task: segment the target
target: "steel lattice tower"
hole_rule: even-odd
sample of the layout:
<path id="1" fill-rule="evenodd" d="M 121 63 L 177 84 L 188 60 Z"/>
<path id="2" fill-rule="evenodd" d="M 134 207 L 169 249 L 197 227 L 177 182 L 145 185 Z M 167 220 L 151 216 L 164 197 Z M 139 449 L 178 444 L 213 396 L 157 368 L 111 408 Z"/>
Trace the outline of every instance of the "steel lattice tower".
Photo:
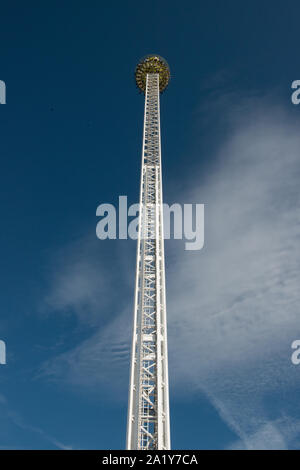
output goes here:
<path id="1" fill-rule="evenodd" d="M 167 336 L 164 251 L 162 197 L 161 154 L 160 121 L 160 94 L 168 85 L 170 74 L 167 62 L 158 55 L 150 55 L 141 60 L 136 68 L 135 75 L 137 86 L 145 95 L 141 180 L 140 193 L 139 230 L 137 248 L 136 275 L 131 365 L 127 433 L 127 449 L 170 449 L 169 398 L 168 375 Z"/>

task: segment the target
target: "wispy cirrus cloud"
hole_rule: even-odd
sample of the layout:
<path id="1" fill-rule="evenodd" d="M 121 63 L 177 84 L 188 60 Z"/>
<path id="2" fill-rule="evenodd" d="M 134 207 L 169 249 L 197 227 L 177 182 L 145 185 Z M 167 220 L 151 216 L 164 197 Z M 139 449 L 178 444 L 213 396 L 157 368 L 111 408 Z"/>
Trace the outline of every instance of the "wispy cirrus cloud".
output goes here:
<path id="1" fill-rule="evenodd" d="M 16 410 L 12 409 L 6 397 L 2 393 L 0 396 L 0 405 L 1 427 L 2 429 L 5 425 L 8 428 L 14 426 L 23 431 L 27 434 L 33 434 L 38 436 L 42 442 L 52 443 L 51 444 L 59 449 L 64 450 L 71 450 L 72 446 L 64 444 L 49 434 L 39 427 L 33 426 L 25 421 L 21 415 Z M 14 446 L 0 445 L 0 448 L 5 449 L 17 449 L 21 447 L 17 445 Z M 6 437 L 7 432 L 1 429 L 1 433 Z"/>
<path id="2" fill-rule="evenodd" d="M 111 317 L 107 318 L 111 310 L 115 308 L 116 299 L 118 301 L 118 313 L 123 310 L 128 298 L 111 295 L 111 286 L 116 285 L 116 293 L 118 293 L 118 284 L 126 285 L 127 259 L 128 255 L 120 250 L 114 245 L 114 241 L 109 241 L 111 250 L 107 250 L 107 245 L 101 244 L 95 236 L 88 236 L 75 241 L 56 254 L 54 262 L 49 268 L 49 288 L 39 308 L 45 313 L 57 312 L 61 314 L 76 316 L 80 323 L 87 324 L 93 326 L 106 323 Z M 118 263 L 118 270 L 112 269 L 112 259 L 113 255 Z M 132 269 L 135 263 L 132 262 Z"/>
<path id="3" fill-rule="evenodd" d="M 99 395 L 99 386 L 102 391 L 119 398 L 124 395 L 122 387 L 127 380 L 128 382 L 130 349 L 129 342 L 131 330 L 131 322 L 127 319 L 132 316 L 128 310 L 116 316 L 107 325 L 97 328 L 96 332 L 87 339 L 71 350 L 60 354 L 59 356 L 44 363 L 39 375 L 41 377 L 46 377 L 52 380 L 62 379 L 69 384 L 94 389 Z"/>
<path id="4" fill-rule="evenodd" d="M 241 438 L 247 448 L 251 447 L 247 440 L 249 436 L 256 436 L 256 446 L 266 430 L 274 429 L 278 437 L 283 427 L 281 415 L 287 411 L 285 400 L 278 400 L 278 395 L 297 388 L 299 373 L 290 363 L 290 344 L 293 339 L 300 336 L 299 313 L 300 256 L 299 247 L 300 235 L 299 192 L 298 185 L 300 170 L 298 124 L 277 108 L 268 107 L 247 101 L 231 111 L 232 127 L 229 136 L 220 149 L 216 167 L 202 188 L 193 187 L 194 199 L 204 198 L 206 205 L 206 245 L 204 251 L 189 258 L 186 254 L 179 255 L 169 275 L 169 311 L 173 317 L 170 321 L 171 364 L 178 386 L 185 379 L 204 392 L 220 412 L 221 416 Z M 293 403 L 287 408 L 293 420 L 300 419 L 300 410 L 295 396 L 288 399 Z M 281 438 L 287 448 L 291 442 L 292 432 L 287 436 L 283 433 Z M 277 444 L 265 440 L 260 446 L 279 445 L 280 438 L 276 438 Z M 179 296 L 177 286 L 184 286 Z"/>

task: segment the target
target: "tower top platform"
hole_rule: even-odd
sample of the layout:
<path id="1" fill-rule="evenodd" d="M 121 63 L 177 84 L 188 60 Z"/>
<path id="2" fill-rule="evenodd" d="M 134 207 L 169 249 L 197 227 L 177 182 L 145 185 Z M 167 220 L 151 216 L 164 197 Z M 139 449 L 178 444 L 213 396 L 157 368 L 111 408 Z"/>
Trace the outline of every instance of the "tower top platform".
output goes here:
<path id="1" fill-rule="evenodd" d="M 170 78 L 170 71 L 169 66 L 166 60 L 160 56 L 155 54 L 151 54 L 142 58 L 136 67 L 135 72 L 135 78 L 137 86 L 144 94 L 146 91 L 146 80 L 147 74 L 155 73 L 159 74 L 159 88 L 161 93 L 165 90 L 169 82 Z"/>

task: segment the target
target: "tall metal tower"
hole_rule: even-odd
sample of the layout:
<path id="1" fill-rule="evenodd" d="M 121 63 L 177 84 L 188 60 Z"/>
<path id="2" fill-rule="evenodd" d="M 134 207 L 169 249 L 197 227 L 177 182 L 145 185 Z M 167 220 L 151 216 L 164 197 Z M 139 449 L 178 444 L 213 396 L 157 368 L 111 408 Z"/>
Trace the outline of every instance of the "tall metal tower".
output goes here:
<path id="1" fill-rule="evenodd" d="M 136 67 L 135 76 L 137 86 L 145 95 L 144 121 L 140 197 L 139 230 L 137 248 L 136 275 L 131 363 L 127 433 L 127 449 L 147 450 L 152 449 L 170 449 L 169 398 L 168 379 L 167 332 L 165 287 L 164 245 L 163 232 L 161 156 L 160 119 L 160 93 L 164 91 L 168 84 L 170 77 L 169 66 L 163 58 L 157 55 L 149 55 L 142 59 Z"/>

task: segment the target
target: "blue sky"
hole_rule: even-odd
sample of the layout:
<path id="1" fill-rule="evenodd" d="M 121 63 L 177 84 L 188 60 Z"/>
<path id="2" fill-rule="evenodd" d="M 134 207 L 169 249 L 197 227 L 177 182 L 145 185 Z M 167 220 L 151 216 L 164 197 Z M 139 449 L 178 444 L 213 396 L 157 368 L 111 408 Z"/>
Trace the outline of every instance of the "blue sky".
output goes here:
<path id="1" fill-rule="evenodd" d="M 125 446 L 129 357 L 135 265 L 135 241 L 101 241 L 96 238 L 96 208 L 101 202 L 117 203 L 119 195 L 127 195 L 130 204 L 138 201 L 143 109 L 143 98 L 136 91 L 132 73 L 139 58 L 152 51 L 164 56 L 170 64 L 172 80 L 161 101 L 164 201 L 205 203 L 205 249 L 195 253 L 185 251 L 183 241 L 166 241 L 167 294 L 170 360 L 171 439 L 173 448 L 300 448 L 299 369 L 290 362 L 292 340 L 300 338 L 299 307 L 299 139 L 300 108 L 291 103 L 291 84 L 300 74 L 297 52 L 299 5 L 297 1 L 273 2 L 266 1 L 152 2 L 150 10 L 146 2 L 74 2 L 27 2 L 1 5 L 1 50 L 0 77 L 7 85 L 7 105 L 0 105 L 1 205 L 1 288 L 0 339 L 7 341 L 7 365 L 0 367 L 0 448 L 32 448 L 117 449 Z"/>

